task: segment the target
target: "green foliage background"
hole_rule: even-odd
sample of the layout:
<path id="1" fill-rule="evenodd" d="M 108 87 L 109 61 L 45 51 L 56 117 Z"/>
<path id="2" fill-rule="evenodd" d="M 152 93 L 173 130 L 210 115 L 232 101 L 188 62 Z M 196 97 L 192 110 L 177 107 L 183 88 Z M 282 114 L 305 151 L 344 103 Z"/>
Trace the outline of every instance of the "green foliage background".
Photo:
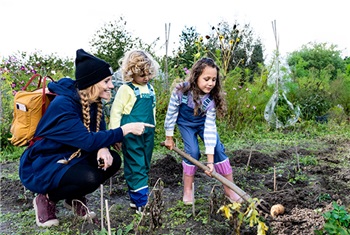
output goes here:
<path id="1" fill-rule="evenodd" d="M 172 56 L 158 56 L 155 50 L 156 41 L 149 45 L 127 31 L 127 22 L 121 18 L 115 21 L 107 23 L 96 33 L 90 43 L 91 48 L 87 50 L 110 63 L 116 72 L 119 67 L 119 59 L 129 50 L 133 48 L 140 48 L 146 50 L 154 56 L 161 66 L 160 76 L 152 81 L 156 89 L 157 99 L 157 114 L 156 141 L 161 142 L 164 138 L 163 125 L 171 90 L 175 83 L 186 79 L 187 74 L 193 63 L 201 57 L 205 56 L 213 58 L 221 68 L 221 75 L 228 108 L 226 116 L 218 121 L 219 132 L 224 139 L 232 139 L 233 135 L 244 132 L 254 132 L 276 128 L 267 122 L 264 117 L 266 105 L 276 90 L 280 94 L 284 91 L 289 101 L 300 108 L 301 112 L 298 123 L 304 124 L 310 121 L 314 122 L 321 119 L 341 125 L 349 125 L 350 103 L 350 58 L 341 58 L 341 53 L 335 45 L 329 45 L 325 43 L 303 45 L 301 50 L 292 52 L 285 59 L 278 56 L 278 49 L 274 59 L 270 61 L 264 61 L 263 46 L 248 24 L 242 26 L 236 21 L 232 26 L 227 22 L 220 22 L 216 25 L 211 27 L 211 33 L 207 35 L 200 35 L 194 27 L 186 27 L 179 37 L 179 48 L 173 51 Z M 13 95 L 22 88 L 33 74 L 38 73 L 44 76 L 48 75 L 57 80 L 66 76 L 74 78 L 74 58 L 61 58 L 55 54 L 43 55 L 39 50 L 31 54 L 24 52 L 17 53 L 7 58 L 2 58 L 0 70 L 1 80 L 1 151 L 14 148 L 8 143 L 13 109 Z M 284 129 L 294 128 L 286 125 L 293 113 L 280 95 L 274 111 L 274 115 L 285 125 Z M 269 80 L 273 72 L 273 68 L 279 60 L 286 60 L 286 64 L 278 68 L 284 74 L 280 78 L 281 85 L 271 84 Z M 36 88 L 31 84 L 31 89 Z"/>

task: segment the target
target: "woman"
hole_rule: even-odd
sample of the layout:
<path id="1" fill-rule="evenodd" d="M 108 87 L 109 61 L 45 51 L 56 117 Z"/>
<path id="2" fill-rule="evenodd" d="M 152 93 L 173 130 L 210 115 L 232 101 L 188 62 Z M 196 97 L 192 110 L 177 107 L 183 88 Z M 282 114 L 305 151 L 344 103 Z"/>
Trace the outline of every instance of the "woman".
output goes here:
<path id="1" fill-rule="evenodd" d="M 86 195 L 93 192 L 102 184 L 119 170 L 121 165 L 121 159 L 117 152 L 110 150 L 110 146 L 122 141 L 123 137 L 129 133 L 140 135 L 144 132 L 145 126 L 151 126 L 144 123 L 130 123 L 115 129 L 107 130 L 102 109 L 102 99 L 110 99 L 111 91 L 114 87 L 112 83 L 112 70 L 108 63 L 80 49 L 77 51 L 75 63 L 76 69 L 75 73 L 76 81 L 69 78 L 63 78 L 56 82 L 48 83 L 48 89 L 57 95 L 51 103 L 39 123 L 34 137 L 29 146 L 24 152 L 20 161 L 19 175 L 24 186 L 30 190 L 38 194 L 33 201 L 36 217 L 37 226 L 47 227 L 60 224 L 55 214 L 56 204 L 59 200 L 65 199 L 64 205 L 68 208 L 73 208 L 77 216 L 94 218 L 96 214 L 86 209 Z"/>

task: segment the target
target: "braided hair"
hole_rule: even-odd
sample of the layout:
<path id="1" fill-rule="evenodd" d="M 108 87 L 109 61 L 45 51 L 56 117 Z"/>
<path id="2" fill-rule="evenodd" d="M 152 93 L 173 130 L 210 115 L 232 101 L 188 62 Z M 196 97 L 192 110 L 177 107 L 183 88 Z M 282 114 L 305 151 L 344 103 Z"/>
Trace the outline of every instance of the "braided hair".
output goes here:
<path id="1" fill-rule="evenodd" d="M 102 101 L 99 95 L 100 89 L 99 91 L 98 83 L 94 85 L 89 87 L 83 90 L 79 90 L 78 93 L 79 94 L 82 106 L 83 121 L 84 125 L 89 132 L 91 131 L 90 128 L 90 109 L 91 103 L 95 102 L 97 103 L 96 128 L 96 132 L 98 132 L 100 128 L 100 124 L 102 119 L 102 112 L 103 110 Z M 59 160 L 58 162 L 60 163 L 67 164 L 73 159 L 76 157 L 80 157 L 81 151 L 81 149 L 79 149 L 71 155 L 68 160 Z"/>

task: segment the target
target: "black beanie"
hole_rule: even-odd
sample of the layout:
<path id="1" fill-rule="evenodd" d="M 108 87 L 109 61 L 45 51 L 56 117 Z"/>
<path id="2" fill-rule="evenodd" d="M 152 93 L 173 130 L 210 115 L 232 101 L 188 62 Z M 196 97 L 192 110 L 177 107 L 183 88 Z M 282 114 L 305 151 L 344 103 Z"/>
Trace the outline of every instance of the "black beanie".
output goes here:
<path id="1" fill-rule="evenodd" d="M 76 53 L 75 66 L 76 67 L 75 72 L 76 83 L 79 90 L 85 89 L 99 82 L 107 77 L 112 75 L 113 73 L 111 66 L 107 62 L 92 55 L 86 52 L 82 49 L 78 49 Z"/>

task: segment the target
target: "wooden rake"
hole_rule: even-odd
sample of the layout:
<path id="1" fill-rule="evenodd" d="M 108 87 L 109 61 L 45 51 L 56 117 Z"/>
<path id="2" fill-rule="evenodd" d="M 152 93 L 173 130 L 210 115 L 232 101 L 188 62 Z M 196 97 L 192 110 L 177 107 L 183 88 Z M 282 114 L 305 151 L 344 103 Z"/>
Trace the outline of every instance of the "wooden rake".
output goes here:
<path id="1" fill-rule="evenodd" d="M 214 171 L 214 172 L 211 173 L 211 176 L 219 181 L 231 189 L 235 192 L 243 199 L 247 202 L 250 203 L 252 198 L 251 197 L 251 196 L 244 191 L 235 184 L 221 175 Z M 175 146 L 174 145 L 173 150 L 174 151 L 191 162 L 204 171 L 209 171 L 210 169 L 206 166 L 197 160 Z M 265 206 L 260 203 L 257 207 L 259 207 L 264 211 L 269 214 L 269 211 Z M 165 146 L 164 142 L 163 141 L 160 145 Z"/>
<path id="2" fill-rule="evenodd" d="M 214 171 L 214 172 L 211 173 L 212 177 L 216 179 L 222 183 L 227 186 L 235 192 L 242 198 L 246 201 L 249 202 L 251 198 L 249 195 L 236 185 L 232 182 L 221 175 Z M 179 147 L 174 146 L 173 149 L 174 151 L 191 162 L 204 171 L 209 171 L 210 169 L 206 166 L 188 154 L 178 148 Z M 163 141 L 160 145 L 165 146 Z"/>

